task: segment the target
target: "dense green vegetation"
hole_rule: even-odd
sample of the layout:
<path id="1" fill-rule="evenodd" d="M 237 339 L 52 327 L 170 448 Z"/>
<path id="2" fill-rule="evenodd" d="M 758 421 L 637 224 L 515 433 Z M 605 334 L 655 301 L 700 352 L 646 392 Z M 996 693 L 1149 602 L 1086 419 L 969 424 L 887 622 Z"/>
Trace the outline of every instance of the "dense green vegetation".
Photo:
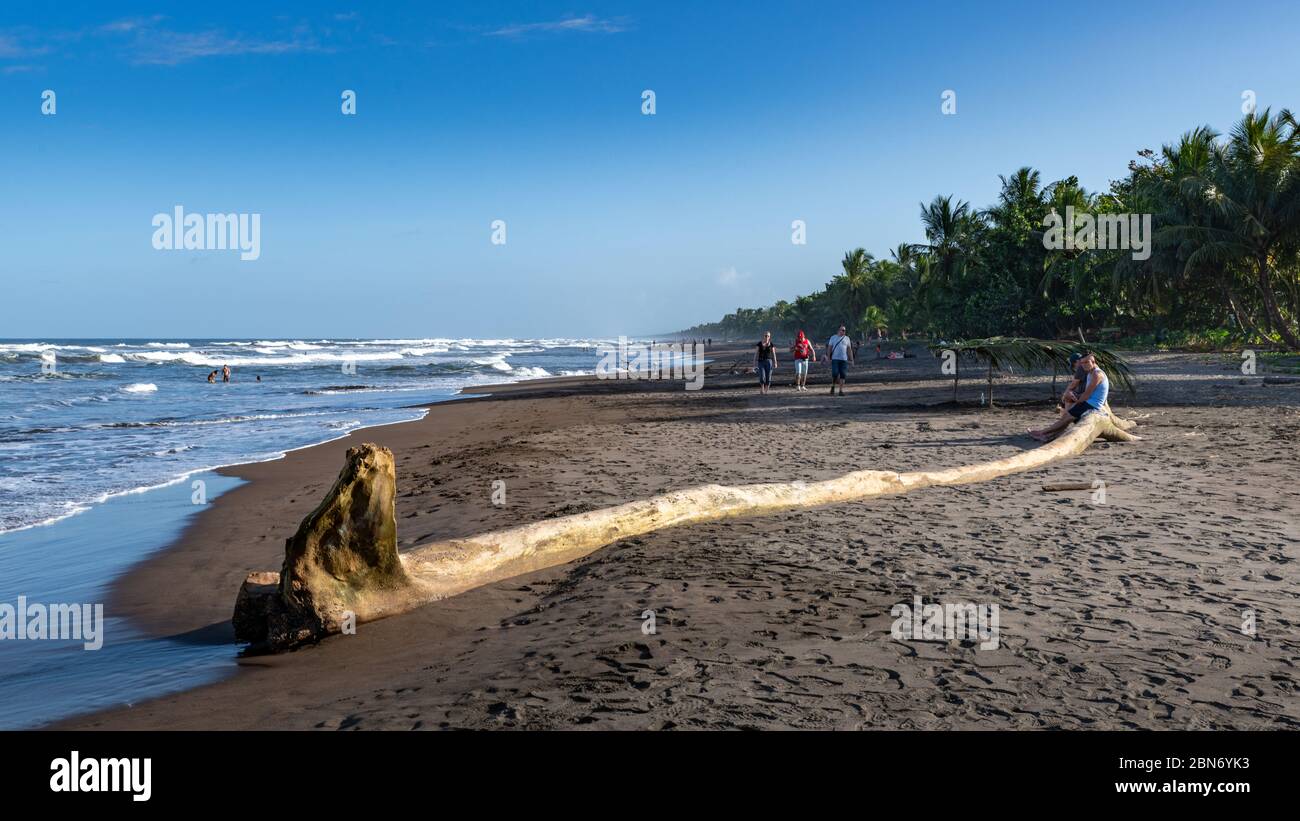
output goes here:
<path id="1" fill-rule="evenodd" d="M 1085 191 L 1075 176 L 1043 185 L 1038 171 L 1025 167 L 1003 178 L 997 203 L 982 211 L 952 196 L 939 196 L 920 210 L 926 243 L 899 245 L 881 259 L 860 248 L 845 253 L 841 269 L 821 291 L 764 308 L 740 309 L 718 321 L 683 331 L 693 337 L 744 338 L 769 330 L 786 335 L 802 327 L 818 338 L 844 321 L 855 334 L 873 331 L 947 339 L 1007 335 L 1050 338 L 1103 332 L 1160 343 L 1173 340 L 1214 345 L 1242 342 L 1273 343 L 1300 350 L 1300 126 L 1288 110 L 1272 116 L 1267 110 L 1244 117 L 1226 137 L 1202 126 L 1157 151 L 1141 150 L 1124 176 L 1103 193 Z M 1044 238 L 1053 239 L 1049 214 L 1064 218 L 1068 206 L 1078 215 L 1150 214 L 1153 231 L 1146 260 L 1128 249 L 1046 248 Z"/>

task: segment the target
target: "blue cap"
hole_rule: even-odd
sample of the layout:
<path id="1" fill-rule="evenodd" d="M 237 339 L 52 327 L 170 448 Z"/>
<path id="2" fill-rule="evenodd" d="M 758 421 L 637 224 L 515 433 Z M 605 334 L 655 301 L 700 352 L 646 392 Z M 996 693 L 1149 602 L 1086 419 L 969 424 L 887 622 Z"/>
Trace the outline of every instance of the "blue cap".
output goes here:
<path id="1" fill-rule="evenodd" d="M 1072 366 L 1076 364 L 1084 357 L 1084 354 L 1078 352 L 1070 353 L 1068 360 L 1070 365 Z"/>

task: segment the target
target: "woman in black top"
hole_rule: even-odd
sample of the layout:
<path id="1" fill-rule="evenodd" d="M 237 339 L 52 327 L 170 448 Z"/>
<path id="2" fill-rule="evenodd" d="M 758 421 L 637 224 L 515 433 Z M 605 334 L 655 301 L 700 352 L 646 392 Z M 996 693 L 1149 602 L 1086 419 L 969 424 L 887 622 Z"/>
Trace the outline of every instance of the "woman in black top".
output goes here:
<path id="1" fill-rule="evenodd" d="M 763 395 L 769 392 L 772 373 L 777 365 L 776 355 L 770 332 L 765 332 L 761 342 L 757 346 L 755 370 L 759 377 L 760 391 Z"/>

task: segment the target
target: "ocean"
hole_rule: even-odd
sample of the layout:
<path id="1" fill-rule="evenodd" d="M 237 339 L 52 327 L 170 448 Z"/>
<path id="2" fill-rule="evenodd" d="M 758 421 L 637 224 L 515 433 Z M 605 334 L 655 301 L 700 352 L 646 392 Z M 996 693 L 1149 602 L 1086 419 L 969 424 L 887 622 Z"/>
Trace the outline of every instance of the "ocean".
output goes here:
<path id="1" fill-rule="evenodd" d="M 420 418 L 423 412 L 410 406 L 455 398 L 467 386 L 594 372 L 599 341 L 567 339 L 232 340 L 163 339 L 149 340 L 0 340 L 0 533 L 48 523 L 82 512 L 117 495 L 144 491 L 212 468 L 275 458 L 290 450 L 337 438 L 359 428 Z M 208 373 L 227 365 L 232 369 L 231 382 L 206 383 Z"/>
<path id="2" fill-rule="evenodd" d="M 17 636 L 12 615 L 20 603 L 39 609 L 55 605 L 104 603 L 110 581 L 174 540 L 204 505 L 196 503 L 194 483 L 201 480 L 206 503 L 241 483 L 210 471 L 218 467 L 279 458 L 287 451 L 338 438 L 360 428 L 418 419 L 426 412 L 415 406 L 456 399 L 469 386 L 594 372 L 603 339 L 210 340 L 172 339 L 0 340 L 0 692 L 0 729 L 37 726 L 66 716 L 137 701 L 205 683 L 234 670 L 238 646 L 200 636 L 149 637 L 109 610 L 104 613 L 101 648 L 87 651 L 84 641 Z M 208 373 L 229 365 L 232 381 L 207 383 Z"/>

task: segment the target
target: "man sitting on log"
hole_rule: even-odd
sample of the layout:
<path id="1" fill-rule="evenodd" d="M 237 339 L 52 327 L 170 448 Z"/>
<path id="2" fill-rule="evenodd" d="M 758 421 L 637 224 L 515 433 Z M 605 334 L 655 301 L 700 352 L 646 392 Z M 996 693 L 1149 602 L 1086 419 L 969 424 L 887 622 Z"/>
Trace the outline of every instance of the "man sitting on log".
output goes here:
<path id="1" fill-rule="evenodd" d="M 1064 410 L 1056 422 L 1045 428 L 1028 432 L 1031 437 L 1041 442 L 1049 441 L 1090 411 L 1105 411 L 1109 390 L 1109 379 L 1103 370 L 1097 366 L 1095 356 L 1090 352 L 1082 352 L 1076 362 L 1075 355 L 1071 355 L 1071 361 L 1076 367 L 1076 378 L 1070 385 L 1063 396 Z M 1082 387 L 1077 383 L 1082 375 Z"/>
<path id="2" fill-rule="evenodd" d="M 1069 355 L 1068 360 L 1072 378 L 1062 395 L 1058 408 L 1063 414 L 1070 407 L 1079 402 L 1080 396 L 1087 386 L 1088 372 L 1079 364 L 1084 357 L 1084 353 L 1076 352 Z"/>

